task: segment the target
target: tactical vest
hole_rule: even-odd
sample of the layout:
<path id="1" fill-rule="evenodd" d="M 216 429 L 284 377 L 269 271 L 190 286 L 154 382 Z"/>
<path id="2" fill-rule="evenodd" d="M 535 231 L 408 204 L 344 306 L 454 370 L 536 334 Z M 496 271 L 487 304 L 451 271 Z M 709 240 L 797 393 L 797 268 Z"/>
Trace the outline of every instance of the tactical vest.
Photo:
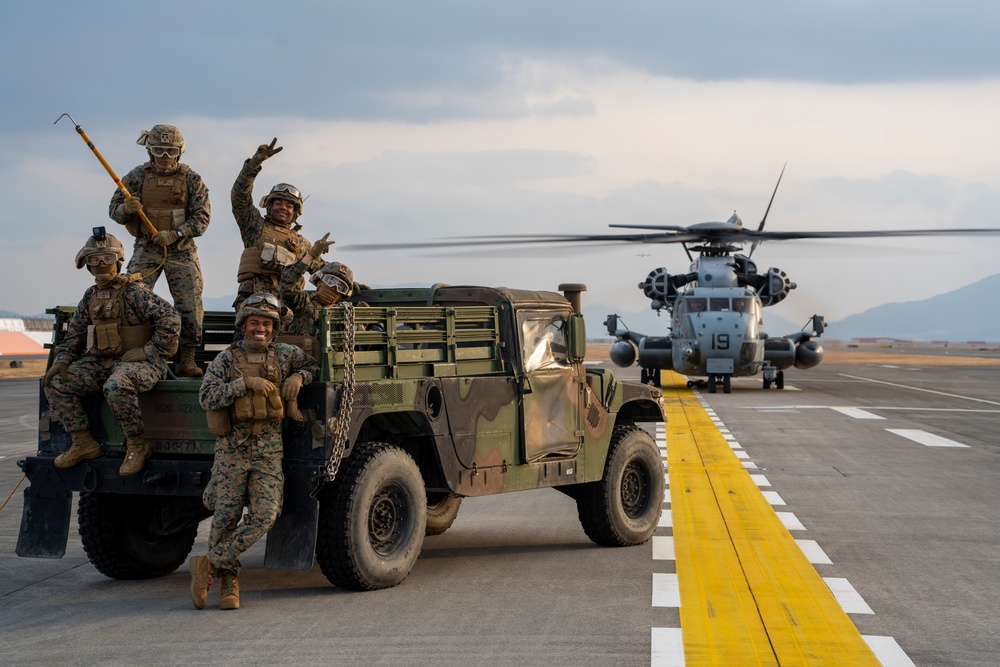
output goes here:
<path id="1" fill-rule="evenodd" d="M 142 347 L 152 339 L 152 328 L 151 324 L 135 325 L 128 325 L 124 316 L 124 293 L 129 283 L 104 288 L 99 287 L 93 292 L 89 305 L 89 313 L 92 323 L 87 330 L 87 350 L 85 354 L 102 357 L 118 357 L 131 349 Z"/>
<path id="2" fill-rule="evenodd" d="M 266 350 L 259 352 L 243 350 L 235 343 L 229 347 L 234 361 L 230 381 L 243 377 L 261 377 L 269 381 L 274 385 L 274 389 L 269 392 L 258 390 L 249 391 L 235 400 L 232 406 L 232 417 L 234 422 L 250 422 L 254 424 L 252 435 L 258 435 L 263 423 L 284 419 L 284 406 L 280 395 L 281 371 L 274 344 L 268 345 Z"/>
<path id="3" fill-rule="evenodd" d="M 283 333 L 274 337 L 273 343 L 282 343 L 296 346 L 303 350 L 308 356 L 314 359 L 319 359 L 319 342 L 317 337 L 301 334 L 287 333 Z"/>
<path id="4" fill-rule="evenodd" d="M 255 275 L 264 275 L 270 277 L 275 288 L 285 267 L 294 263 L 300 258 L 297 248 L 298 234 L 290 228 L 275 224 L 265 220 L 261 236 L 256 246 L 245 248 L 240 259 L 237 278 L 238 282 L 249 280 Z"/>
<path id="5" fill-rule="evenodd" d="M 167 231 L 176 229 L 189 217 L 187 176 L 191 168 L 185 164 L 180 164 L 177 170 L 169 175 L 156 174 L 149 162 L 143 165 L 145 178 L 141 195 L 141 202 L 146 215 L 157 231 Z"/>

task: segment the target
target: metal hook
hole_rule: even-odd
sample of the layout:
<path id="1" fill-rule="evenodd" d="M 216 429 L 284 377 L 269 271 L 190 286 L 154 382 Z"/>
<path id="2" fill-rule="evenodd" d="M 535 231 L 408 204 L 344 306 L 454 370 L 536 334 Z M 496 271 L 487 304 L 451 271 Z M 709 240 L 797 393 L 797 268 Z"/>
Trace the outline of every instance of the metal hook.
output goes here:
<path id="1" fill-rule="evenodd" d="M 56 119 L 53 124 L 55 124 L 59 122 L 63 117 L 67 117 L 73 122 L 76 127 L 80 127 L 79 125 L 72 116 L 68 113 L 64 113 Z"/>

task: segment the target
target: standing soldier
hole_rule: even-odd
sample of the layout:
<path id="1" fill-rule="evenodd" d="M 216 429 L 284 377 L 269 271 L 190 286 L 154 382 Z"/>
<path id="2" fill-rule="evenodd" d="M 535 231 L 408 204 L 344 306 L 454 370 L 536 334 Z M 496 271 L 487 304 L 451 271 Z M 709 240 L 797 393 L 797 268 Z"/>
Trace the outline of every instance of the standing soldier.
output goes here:
<path id="1" fill-rule="evenodd" d="M 148 131 L 142 132 L 136 143 L 146 147 L 149 161 L 133 169 L 122 179 L 122 183 L 133 196 L 127 198 L 117 189 L 110 203 L 110 218 L 121 224 L 135 237 L 133 253 L 127 269 L 128 273 L 140 273 L 148 287 L 153 288 L 162 271 L 166 273 L 169 290 L 181 318 L 180 354 L 176 374 L 185 377 L 201 377 L 203 373 L 195 361 L 195 352 L 201 346 L 203 329 L 203 280 L 194 238 L 203 235 L 209 225 L 210 215 L 209 193 L 200 176 L 187 165 L 178 162 L 185 149 L 184 141 L 178 129 L 171 125 L 158 124 Z M 157 231 L 153 235 L 138 216 L 140 210 L 144 212 Z"/>
<path id="2" fill-rule="evenodd" d="M 302 385 L 312 382 L 319 372 L 319 364 L 296 346 L 272 342 L 279 329 L 281 307 L 276 296 L 265 293 L 248 295 L 236 317 L 236 324 L 243 334 L 243 338 L 218 354 L 208 367 L 200 392 L 200 404 L 208 414 L 209 424 L 217 438 L 211 479 L 203 497 L 205 506 L 214 511 L 210 530 L 208 556 L 193 556 L 190 561 L 192 602 L 197 609 L 205 608 L 211 579 L 217 575 L 221 578 L 220 609 L 239 609 L 239 555 L 269 531 L 282 509 L 283 491 L 281 423 L 284 416 L 297 413 L 297 396 Z M 243 516 L 244 504 L 249 512 Z"/>
<path id="3" fill-rule="evenodd" d="M 140 471 L 151 452 L 143 437 L 144 427 L 137 394 L 151 389 L 167 372 L 166 359 L 177 352 L 180 319 L 175 309 L 136 277 L 119 274 L 124 258 L 123 245 L 99 226 L 76 256 L 77 269 L 87 266 L 97 283 L 87 289 L 68 325 L 65 336 L 55 348 L 54 362 L 42 380 L 52 413 L 62 423 L 72 440 L 71 448 L 57 457 L 53 464 L 58 468 L 69 468 L 84 460 L 100 457 L 103 452 L 98 442 L 92 437 L 81 397 L 103 390 L 106 399 L 125 436 L 127 449 L 120 471 L 121 476 L 133 475 Z"/>
<path id="4" fill-rule="evenodd" d="M 245 249 L 240 259 L 237 278 L 240 284 L 234 307 L 239 311 L 244 299 L 255 293 L 267 293 L 277 296 L 279 292 L 279 282 L 283 269 L 298 260 L 309 251 L 312 244 L 297 232 L 302 227 L 296 221 L 302 212 L 303 199 L 297 187 L 286 183 L 278 183 L 259 203 L 267 212 L 263 217 L 253 203 L 252 192 L 255 178 L 260 173 L 263 162 L 281 151 L 283 147 L 275 148 L 276 138 L 268 145 L 260 145 L 254 155 L 245 162 L 231 192 L 232 211 L 239 226 Z M 315 259 L 310 270 L 317 270 L 321 265 L 321 260 Z"/>

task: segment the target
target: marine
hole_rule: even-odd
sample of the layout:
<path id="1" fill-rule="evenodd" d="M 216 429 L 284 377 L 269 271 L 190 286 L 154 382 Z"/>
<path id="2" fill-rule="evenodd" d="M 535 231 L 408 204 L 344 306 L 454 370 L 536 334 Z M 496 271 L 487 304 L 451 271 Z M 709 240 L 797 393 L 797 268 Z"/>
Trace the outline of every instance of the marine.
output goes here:
<path id="1" fill-rule="evenodd" d="M 123 225 L 135 239 L 133 253 L 127 272 L 141 274 L 146 285 L 152 290 L 161 273 L 165 273 L 170 293 L 181 318 L 180 353 L 176 370 L 178 376 L 201 377 L 203 372 L 195 360 L 195 352 L 201 346 L 203 331 L 203 279 L 194 239 L 204 234 L 210 222 L 210 203 L 208 190 L 200 176 L 187 165 L 179 162 L 179 157 L 185 150 L 185 141 L 176 126 L 159 124 L 140 134 L 137 144 L 146 147 L 149 161 L 133 169 L 122 178 L 122 183 L 133 196 L 125 197 L 121 190 L 116 190 L 111 200 L 109 214 L 113 220 Z M 141 210 L 157 230 L 152 233 L 138 216 Z"/>
<path id="2" fill-rule="evenodd" d="M 207 414 L 209 426 L 217 437 L 211 478 L 203 496 L 204 505 L 213 511 L 207 555 L 192 557 L 190 561 L 192 602 L 197 610 L 207 606 L 208 590 L 217 576 L 221 579 L 220 609 L 239 609 L 239 587 L 240 555 L 270 530 L 280 513 L 283 500 L 283 488 L 281 424 L 285 416 L 301 419 L 296 402 L 300 388 L 317 378 L 319 364 L 297 347 L 272 341 L 280 328 L 282 307 L 276 296 L 264 292 L 247 296 L 236 316 L 236 326 L 244 333 L 242 338 L 218 354 L 208 367 L 199 394 L 200 404 Z"/>
<path id="3" fill-rule="evenodd" d="M 125 435 L 126 455 L 118 473 L 125 477 L 140 472 L 151 452 L 143 437 L 144 425 L 137 394 L 149 390 L 167 374 L 167 360 L 177 352 L 181 322 L 177 311 L 167 302 L 153 293 L 137 276 L 120 274 L 125 250 L 119 240 L 99 226 L 76 256 L 77 269 L 86 266 L 97 282 L 86 290 L 71 319 L 64 337 L 54 350 L 54 359 L 42 382 L 52 412 L 71 436 L 71 448 L 55 458 L 56 468 L 68 468 L 103 454 L 100 444 L 94 439 L 81 398 L 102 390 L 109 406 Z"/>

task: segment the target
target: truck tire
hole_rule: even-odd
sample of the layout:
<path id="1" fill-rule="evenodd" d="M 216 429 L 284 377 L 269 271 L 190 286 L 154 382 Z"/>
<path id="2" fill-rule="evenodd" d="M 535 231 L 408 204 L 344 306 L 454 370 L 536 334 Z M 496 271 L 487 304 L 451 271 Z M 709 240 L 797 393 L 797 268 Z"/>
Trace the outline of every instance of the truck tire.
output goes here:
<path id="1" fill-rule="evenodd" d="M 442 534 L 452 525 L 456 518 L 462 501 L 461 497 L 454 494 L 438 493 L 428 494 L 427 503 L 427 514 L 425 535 L 430 536 Z"/>
<path id="2" fill-rule="evenodd" d="M 199 526 L 195 523 L 169 535 L 154 534 L 149 528 L 157 514 L 165 504 L 178 502 L 177 498 L 81 492 L 78 505 L 78 523 L 83 547 L 90 561 L 98 571 L 110 578 L 128 580 L 154 578 L 172 573 L 185 561 L 197 536 Z"/>
<path id="3" fill-rule="evenodd" d="M 337 587 L 350 590 L 367 591 L 388 588 L 399 584 L 410 572 L 421 550 L 425 532 L 427 511 L 427 496 L 420 471 L 412 457 L 400 448 L 382 443 L 366 443 L 355 447 L 341 472 L 321 499 L 316 551 L 317 559 L 326 578 Z"/>
<path id="4" fill-rule="evenodd" d="M 577 500 L 578 514 L 585 533 L 595 543 L 606 546 L 630 546 L 646 542 L 654 532 L 663 507 L 665 484 L 664 470 L 659 451 L 650 435 L 641 428 L 634 426 L 621 426 L 616 428 L 611 441 L 602 481 L 579 485 Z"/>

